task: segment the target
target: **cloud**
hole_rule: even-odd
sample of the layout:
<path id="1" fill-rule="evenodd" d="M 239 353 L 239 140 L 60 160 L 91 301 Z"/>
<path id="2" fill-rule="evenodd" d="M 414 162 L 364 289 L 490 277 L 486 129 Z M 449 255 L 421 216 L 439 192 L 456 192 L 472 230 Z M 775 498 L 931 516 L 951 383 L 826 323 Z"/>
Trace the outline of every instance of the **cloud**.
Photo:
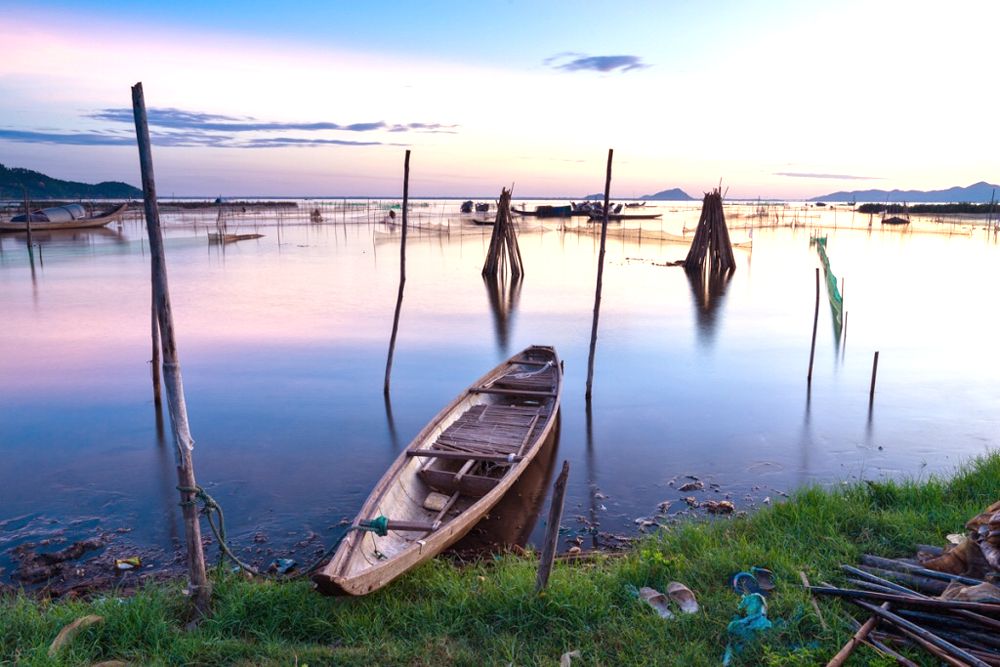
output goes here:
<path id="1" fill-rule="evenodd" d="M 135 145 L 135 137 L 118 136 L 96 132 L 72 133 L 38 132 L 0 129 L 0 139 L 22 143 L 42 143 L 72 145 Z"/>
<path id="2" fill-rule="evenodd" d="M 826 179 L 831 180 L 883 180 L 883 177 L 843 174 L 830 174 L 802 172 L 775 172 L 773 175 L 800 178 Z"/>
<path id="3" fill-rule="evenodd" d="M 563 52 L 545 59 L 543 64 L 552 68 L 567 71 L 577 71 L 586 70 L 602 72 L 611 72 L 615 71 L 626 72 L 633 70 L 646 68 L 651 66 L 642 62 L 640 57 L 633 55 L 623 55 L 589 56 L 585 54 L 570 52 Z"/>
<path id="4" fill-rule="evenodd" d="M 173 108 L 149 108 L 147 112 L 148 123 L 152 127 L 220 132 L 319 131 L 333 131 L 366 132 L 382 130 L 397 132 L 415 131 L 420 132 L 453 132 L 459 125 L 445 125 L 437 123 L 414 123 L 389 125 L 385 121 L 363 122 L 344 124 L 325 121 L 315 122 L 280 122 L 264 121 L 251 117 L 243 117 L 204 113 Z M 88 118 L 111 122 L 132 124 L 134 120 L 132 110 L 128 108 L 107 108 L 87 115 Z"/>
<path id="5" fill-rule="evenodd" d="M 344 146 L 404 146 L 407 144 L 389 143 L 374 141 L 356 141 L 332 139 L 314 138 L 276 137 L 267 137 L 248 140 L 239 144 L 240 148 L 265 148 L 299 146 L 337 145 Z"/>
<path id="6" fill-rule="evenodd" d="M 194 132 L 155 132 L 150 134 L 152 143 L 158 146 L 181 147 L 258 148 L 331 145 L 346 146 L 403 146 L 407 144 L 390 143 L 375 141 L 356 141 L 311 137 L 306 138 L 286 137 L 246 138 L 231 135 Z M 83 132 L 47 132 L 0 129 L 0 140 L 27 143 L 92 146 L 136 146 L 135 135 L 97 131 Z"/>

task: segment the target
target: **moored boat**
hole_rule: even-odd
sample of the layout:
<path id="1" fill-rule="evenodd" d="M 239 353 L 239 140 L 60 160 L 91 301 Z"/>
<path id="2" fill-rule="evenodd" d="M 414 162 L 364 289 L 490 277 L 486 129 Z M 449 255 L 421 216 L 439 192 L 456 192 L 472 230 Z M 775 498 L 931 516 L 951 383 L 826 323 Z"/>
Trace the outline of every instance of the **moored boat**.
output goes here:
<path id="1" fill-rule="evenodd" d="M 126 202 L 101 213 L 88 217 L 82 205 L 76 204 L 35 210 L 30 212 L 30 226 L 32 231 L 71 229 L 96 228 L 102 227 L 121 218 L 129 206 Z M 12 232 L 27 231 L 28 225 L 26 214 L 13 217 L 9 222 L 0 222 L 0 232 Z"/>
<path id="2" fill-rule="evenodd" d="M 515 355 L 480 378 L 427 424 L 377 483 L 330 561 L 312 577 L 322 593 L 362 595 L 378 589 L 412 568 L 433 557 L 459 540 L 496 505 L 531 462 L 555 425 L 561 393 L 562 368 L 554 347 L 532 346 Z"/>
<path id="3" fill-rule="evenodd" d="M 620 213 L 610 213 L 607 218 L 614 221 L 629 220 L 654 219 L 661 218 L 663 214 L 657 213 L 651 213 L 647 214 L 643 213 L 630 214 Z M 598 222 L 602 221 L 604 216 L 603 213 L 597 212 L 589 214 L 591 222 Z"/>

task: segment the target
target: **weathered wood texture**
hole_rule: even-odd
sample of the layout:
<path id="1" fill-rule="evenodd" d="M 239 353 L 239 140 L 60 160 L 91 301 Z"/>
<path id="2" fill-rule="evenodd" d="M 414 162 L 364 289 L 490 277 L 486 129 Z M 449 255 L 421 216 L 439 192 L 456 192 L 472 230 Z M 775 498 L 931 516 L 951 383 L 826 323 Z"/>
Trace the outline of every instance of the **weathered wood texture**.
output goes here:
<path id="1" fill-rule="evenodd" d="M 132 89 L 133 108 L 141 169 L 146 221 L 150 247 L 152 282 L 161 342 L 163 372 L 175 452 L 185 530 L 190 595 L 196 615 L 208 614 L 211 598 L 211 587 L 206 575 L 205 561 L 195 496 L 192 490 L 197 486 L 192 455 L 194 444 L 189 425 L 171 307 L 163 240 L 159 217 L 148 124 L 142 86 L 139 82 Z"/>
<path id="2" fill-rule="evenodd" d="M 541 592 L 547 585 L 558 544 L 559 530 L 563 509 L 566 489 L 570 466 L 568 461 L 564 461 L 560 474 L 555 482 L 543 547 L 536 579 L 535 593 Z"/>

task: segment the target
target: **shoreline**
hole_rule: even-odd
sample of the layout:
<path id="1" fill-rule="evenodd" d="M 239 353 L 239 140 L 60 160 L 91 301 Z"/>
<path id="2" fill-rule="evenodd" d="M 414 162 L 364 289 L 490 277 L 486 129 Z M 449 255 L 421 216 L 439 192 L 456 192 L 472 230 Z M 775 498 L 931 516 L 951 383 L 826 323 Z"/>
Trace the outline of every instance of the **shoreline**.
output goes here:
<path id="1" fill-rule="evenodd" d="M 184 598 L 179 581 L 147 584 L 130 597 L 104 596 L 87 601 L 43 602 L 22 594 L 4 595 L 0 601 L 0 657 L 28 662 L 43 661 L 57 631 L 76 618 L 95 613 L 104 619 L 59 653 L 57 664 L 86 664 L 115 659 L 134 664 L 173 662 L 212 664 L 289 664 L 293 660 L 318 664 L 554 664 L 565 651 L 580 650 L 584 664 L 718 664 L 738 599 L 727 584 L 730 574 L 757 564 L 774 570 L 778 586 L 769 601 L 769 618 L 784 621 L 744 652 L 735 664 L 804 665 L 826 662 L 854 631 L 840 618 L 849 605 L 819 599 L 828 627 L 823 629 L 798 581 L 801 570 L 813 581 L 840 581 L 839 564 L 856 562 L 860 554 L 909 555 L 917 543 L 938 544 L 996 498 L 1000 476 L 1000 453 L 995 452 L 970 461 L 951 478 L 857 483 L 829 490 L 811 487 L 796 491 L 789 500 L 728 521 L 686 521 L 646 537 L 618 557 L 593 556 L 555 565 L 549 588 L 540 596 L 534 596 L 535 556 L 506 554 L 461 565 L 438 558 L 378 592 L 362 598 L 325 598 L 314 592 L 306 581 L 283 584 L 253 581 L 215 568 L 214 616 L 184 634 Z M 670 580 L 683 581 L 698 595 L 701 613 L 662 620 L 631 597 L 629 587 L 651 586 L 663 591 Z M 857 660 L 876 660 L 875 654 L 863 646 Z"/>

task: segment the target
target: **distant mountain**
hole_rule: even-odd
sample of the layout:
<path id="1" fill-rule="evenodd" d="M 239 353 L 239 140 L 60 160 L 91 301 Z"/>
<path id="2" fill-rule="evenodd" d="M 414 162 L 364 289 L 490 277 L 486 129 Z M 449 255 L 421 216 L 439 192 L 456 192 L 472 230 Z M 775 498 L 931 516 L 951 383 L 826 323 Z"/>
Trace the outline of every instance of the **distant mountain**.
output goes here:
<path id="1" fill-rule="evenodd" d="M 672 189 L 664 190 L 651 195 L 645 195 L 639 198 L 645 200 L 658 200 L 681 201 L 693 201 L 694 199 L 679 188 L 674 188 Z"/>
<path id="2" fill-rule="evenodd" d="M 93 184 L 59 180 L 35 171 L 22 168 L 8 168 L 0 163 L 0 198 L 18 200 L 23 197 L 23 188 L 27 188 L 32 201 L 43 199 L 69 199 L 106 198 L 111 199 L 142 198 L 142 190 L 122 182 L 104 182 Z"/>
<path id="3" fill-rule="evenodd" d="M 898 203 L 935 202 L 989 202 L 995 189 L 1000 198 L 1000 185 L 990 184 L 982 181 L 966 187 L 952 187 L 947 189 L 930 191 L 912 190 L 894 190 L 888 191 L 879 189 L 837 192 L 813 198 L 808 201 L 869 202 L 894 202 Z"/>
<path id="4" fill-rule="evenodd" d="M 587 195 L 582 199 L 589 200 L 604 200 L 604 193 L 596 193 Z"/>

